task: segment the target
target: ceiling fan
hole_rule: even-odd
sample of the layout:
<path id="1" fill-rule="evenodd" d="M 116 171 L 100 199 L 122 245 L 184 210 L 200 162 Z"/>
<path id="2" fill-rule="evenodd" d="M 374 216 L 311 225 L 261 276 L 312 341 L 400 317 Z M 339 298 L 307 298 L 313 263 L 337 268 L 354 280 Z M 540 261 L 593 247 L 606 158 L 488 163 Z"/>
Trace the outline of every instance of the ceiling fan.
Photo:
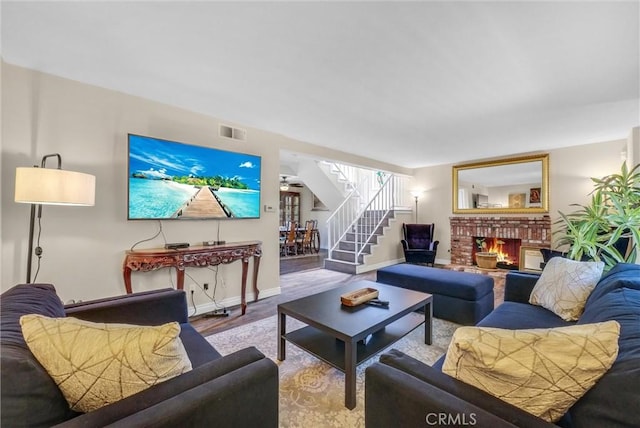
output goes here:
<path id="1" fill-rule="evenodd" d="M 287 180 L 287 176 L 282 176 L 282 178 L 280 182 L 280 189 L 281 191 L 285 191 L 289 190 L 290 187 L 296 187 L 300 188 L 305 186 L 299 183 L 289 182 Z"/>

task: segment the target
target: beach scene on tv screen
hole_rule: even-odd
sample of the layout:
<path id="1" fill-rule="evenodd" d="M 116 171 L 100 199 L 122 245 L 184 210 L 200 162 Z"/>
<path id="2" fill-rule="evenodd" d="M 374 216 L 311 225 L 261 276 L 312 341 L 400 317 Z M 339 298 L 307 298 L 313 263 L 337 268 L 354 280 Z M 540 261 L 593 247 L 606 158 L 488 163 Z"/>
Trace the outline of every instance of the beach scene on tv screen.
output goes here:
<path id="1" fill-rule="evenodd" d="M 129 194 L 128 215 L 129 219 L 155 219 L 258 218 L 260 214 L 260 157 L 252 155 L 227 151 L 134 135 L 129 135 L 129 171 L 128 178 Z"/>

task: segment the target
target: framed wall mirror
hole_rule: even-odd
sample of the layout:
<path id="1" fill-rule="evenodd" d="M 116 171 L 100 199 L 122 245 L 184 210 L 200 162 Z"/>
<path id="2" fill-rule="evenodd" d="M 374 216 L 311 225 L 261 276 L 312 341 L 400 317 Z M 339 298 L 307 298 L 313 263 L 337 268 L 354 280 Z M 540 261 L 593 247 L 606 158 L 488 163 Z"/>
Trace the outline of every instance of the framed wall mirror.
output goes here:
<path id="1" fill-rule="evenodd" d="M 476 213 L 547 213 L 549 202 L 549 179 L 548 154 L 518 157 L 453 166 L 452 194 L 453 206 L 453 213 L 459 214 Z"/>

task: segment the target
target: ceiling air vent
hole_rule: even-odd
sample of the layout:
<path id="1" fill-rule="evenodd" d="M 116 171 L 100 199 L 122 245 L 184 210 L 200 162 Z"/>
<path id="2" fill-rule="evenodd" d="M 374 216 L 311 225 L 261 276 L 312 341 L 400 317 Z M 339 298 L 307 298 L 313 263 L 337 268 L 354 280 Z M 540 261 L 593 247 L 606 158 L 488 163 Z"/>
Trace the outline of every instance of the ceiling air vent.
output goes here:
<path id="1" fill-rule="evenodd" d="M 241 141 L 246 141 L 246 130 L 238 128 L 236 128 L 221 124 L 219 127 L 219 135 L 222 137 L 228 138 Z"/>

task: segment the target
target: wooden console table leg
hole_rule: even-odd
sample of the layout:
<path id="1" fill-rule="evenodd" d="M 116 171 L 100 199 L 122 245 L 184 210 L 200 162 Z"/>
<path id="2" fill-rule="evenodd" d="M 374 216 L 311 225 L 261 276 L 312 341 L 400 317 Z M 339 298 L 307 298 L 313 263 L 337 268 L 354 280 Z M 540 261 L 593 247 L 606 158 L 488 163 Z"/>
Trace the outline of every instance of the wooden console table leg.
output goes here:
<path id="1" fill-rule="evenodd" d="M 185 274 L 184 272 L 184 268 L 180 269 L 181 268 L 177 268 L 177 289 L 179 290 L 183 290 L 184 288 L 184 278 Z"/>
<path id="2" fill-rule="evenodd" d="M 241 315 L 245 315 L 246 311 L 246 284 L 248 268 L 248 258 L 242 258 L 242 268 L 241 291 Z"/>
<path id="3" fill-rule="evenodd" d="M 131 272 L 132 272 L 130 268 L 124 265 L 123 269 L 123 273 L 126 291 L 127 294 L 132 294 L 131 276 Z"/>
<path id="4" fill-rule="evenodd" d="M 254 302 L 258 300 L 259 292 L 259 290 L 257 286 L 257 283 L 259 268 L 261 256 L 254 256 L 253 258 L 254 262 L 253 277 Z"/>

